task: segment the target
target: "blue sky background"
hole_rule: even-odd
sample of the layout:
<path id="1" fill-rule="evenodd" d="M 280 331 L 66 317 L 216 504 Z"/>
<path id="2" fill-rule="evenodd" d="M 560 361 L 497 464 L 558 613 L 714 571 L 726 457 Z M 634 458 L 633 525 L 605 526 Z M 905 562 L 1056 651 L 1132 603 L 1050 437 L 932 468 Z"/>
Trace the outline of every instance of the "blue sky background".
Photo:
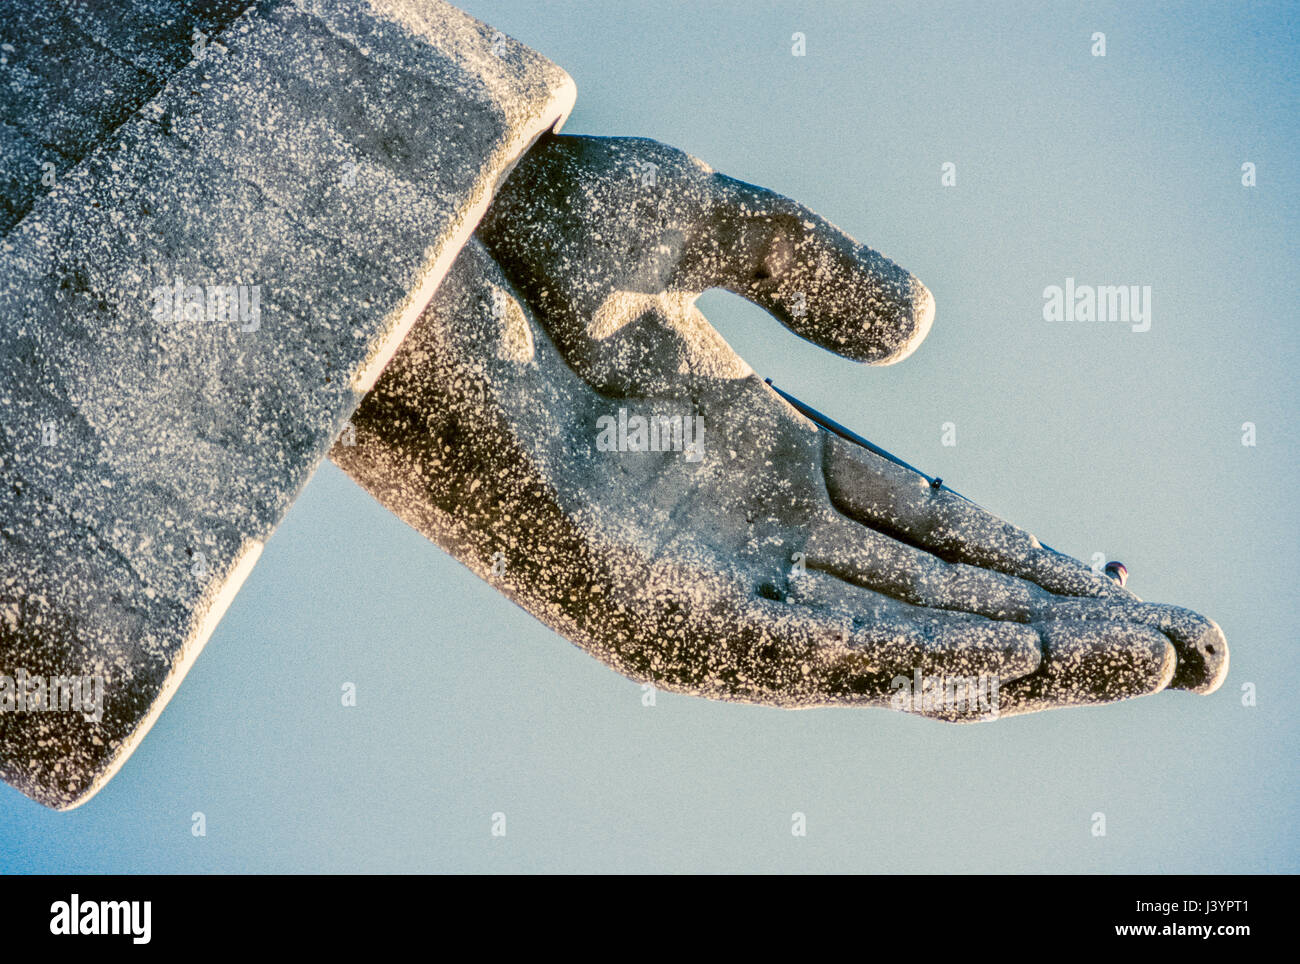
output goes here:
<path id="1" fill-rule="evenodd" d="M 662 694 L 646 709 L 639 689 L 540 625 L 385 511 L 328 463 L 309 484 L 155 729 L 108 787 L 80 810 L 57 815 L 0 785 L 0 871 L 992 871 L 1209 872 L 1300 871 L 1296 613 L 1297 163 L 1299 8 L 1293 4 L 587 2 L 464 0 L 466 10 L 548 55 L 574 76 L 580 95 L 566 132 L 650 136 L 694 153 L 722 172 L 790 194 L 916 273 L 935 293 L 939 311 L 929 340 L 902 365 L 866 369 L 799 342 L 751 305 L 714 291 L 700 301 L 705 313 L 758 372 L 1065 552 L 1124 559 L 1140 596 L 1203 611 L 1223 626 L 1233 652 L 1229 681 L 1211 698 L 1182 693 L 959 728 L 878 710 L 779 711 Z M 1153 286 L 1153 327 L 1042 321 L 1043 288 L 1077 282 Z M 342 682 L 357 683 L 358 706 L 340 706 Z M 957 186 L 940 187 L 940 165 L 957 164 Z M 1107 56 L 1090 56 L 1092 32 L 1106 32 Z M 808 836 L 790 835 L 792 812 L 807 814 Z M 1258 186 L 1241 186 L 1244 161 L 1257 164 Z M 939 444 L 946 421 L 957 423 L 957 447 Z M 793 32 L 806 34 L 807 56 L 790 56 Z M 506 837 L 489 834 L 495 811 L 507 814 Z M 206 814 L 207 837 L 190 834 L 193 812 Z M 1256 684 L 1258 706 L 1242 706 L 1241 685 Z M 1241 445 L 1244 421 L 1257 425 L 1258 445 Z M 1090 833 L 1095 811 L 1106 813 L 1107 836 Z"/>

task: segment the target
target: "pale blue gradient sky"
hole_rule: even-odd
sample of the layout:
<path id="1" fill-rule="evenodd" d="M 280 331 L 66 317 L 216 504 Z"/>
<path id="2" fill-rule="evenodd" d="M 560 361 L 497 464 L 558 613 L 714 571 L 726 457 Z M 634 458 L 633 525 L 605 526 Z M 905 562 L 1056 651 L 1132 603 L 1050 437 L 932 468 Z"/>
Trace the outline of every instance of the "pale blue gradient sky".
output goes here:
<path id="1" fill-rule="evenodd" d="M 580 95 L 567 132 L 651 136 L 696 154 L 719 170 L 795 197 L 912 270 L 934 290 L 939 312 L 929 340 L 904 364 L 874 371 L 821 353 L 732 296 L 710 292 L 700 305 L 750 364 L 782 386 L 1067 553 L 1123 558 L 1142 597 L 1185 605 L 1218 619 L 1233 649 L 1230 679 L 1212 698 L 1173 692 L 1129 703 L 958 728 L 882 711 L 778 711 L 661 694 L 654 709 L 640 706 L 640 689 L 552 634 L 379 507 L 330 464 L 307 487 L 169 708 L 115 780 L 83 809 L 58 815 L 0 788 L 0 871 L 755 871 L 1300 871 L 1296 611 L 1297 166 L 1297 8 L 1294 4 L 984 4 L 464 1 L 463 8 L 555 59 L 576 78 Z M 1042 289 L 1072 276 L 1082 283 L 1152 285 L 1153 328 L 1043 322 Z M 357 682 L 359 706 L 340 707 L 342 681 Z M 489 836 L 492 812 L 508 814 L 508 837 Z M 807 813 L 808 837 L 790 836 L 791 812 Z M 940 188 L 942 162 L 958 164 L 957 187 Z M 1242 162 L 1258 165 L 1258 187 L 1241 187 Z M 1257 423 L 1258 447 L 1242 447 L 1240 424 Z M 807 34 L 807 57 L 789 56 L 793 31 Z M 206 813 L 208 836 L 191 837 L 191 812 Z M 1107 33 L 1107 57 L 1090 56 L 1090 35 Z M 1241 706 L 1242 683 L 1258 685 L 1258 707 Z M 957 423 L 957 447 L 940 446 L 944 421 Z M 1090 835 L 1093 812 L 1106 813 L 1108 836 Z"/>

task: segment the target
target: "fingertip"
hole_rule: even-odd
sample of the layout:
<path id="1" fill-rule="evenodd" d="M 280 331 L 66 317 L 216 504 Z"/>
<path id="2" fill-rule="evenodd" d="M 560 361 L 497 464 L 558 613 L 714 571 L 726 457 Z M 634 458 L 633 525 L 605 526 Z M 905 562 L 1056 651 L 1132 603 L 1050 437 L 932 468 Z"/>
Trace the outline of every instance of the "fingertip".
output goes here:
<path id="1" fill-rule="evenodd" d="M 907 310 L 910 316 L 910 332 L 905 325 L 904 330 L 908 332 L 891 354 L 875 364 L 882 365 L 891 365 L 903 360 L 912 355 L 929 334 L 935 317 L 936 309 L 935 299 L 930 291 L 919 279 L 912 277 L 909 284 L 910 300 Z"/>
<path id="2" fill-rule="evenodd" d="M 1201 630 L 1192 637 L 1184 636 L 1177 648 L 1177 668 L 1169 685 L 1171 689 L 1186 690 L 1206 696 L 1218 690 L 1226 678 L 1229 666 L 1229 651 L 1223 631 L 1214 621 L 1204 617 L 1198 617 L 1202 624 Z"/>
<path id="3" fill-rule="evenodd" d="M 909 272 L 870 249 L 860 248 L 832 291 L 820 297 L 813 327 L 824 331 L 830 343 L 818 342 L 841 355 L 874 366 L 893 365 L 909 357 L 928 336 L 936 314 L 935 298 L 926 285 Z"/>

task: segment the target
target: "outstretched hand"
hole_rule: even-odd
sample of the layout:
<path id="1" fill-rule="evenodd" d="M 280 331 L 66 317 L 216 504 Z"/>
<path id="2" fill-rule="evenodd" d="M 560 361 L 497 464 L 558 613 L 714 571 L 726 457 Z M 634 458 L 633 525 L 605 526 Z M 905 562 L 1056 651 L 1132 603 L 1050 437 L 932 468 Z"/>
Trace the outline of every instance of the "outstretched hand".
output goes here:
<path id="1" fill-rule="evenodd" d="M 544 622 L 624 674 L 666 689 L 715 698 L 795 706 L 842 704 L 894 706 L 946 720 L 968 720 L 1119 700 L 1175 687 L 1210 693 L 1227 673 L 1228 649 L 1215 623 L 1183 608 L 1144 603 L 1109 579 L 909 470 L 809 422 L 753 373 L 698 312 L 694 301 L 709 287 L 725 287 L 762 306 L 796 334 L 839 354 L 872 364 L 892 364 L 914 351 L 933 322 L 934 302 L 925 287 L 905 271 L 787 198 L 720 175 L 681 151 L 648 140 L 547 136 L 523 158 L 418 323 L 354 418 L 355 445 L 337 445 L 331 456 L 379 500 Z M 991 681 L 992 701 L 906 698 L 918 679 Z"/>

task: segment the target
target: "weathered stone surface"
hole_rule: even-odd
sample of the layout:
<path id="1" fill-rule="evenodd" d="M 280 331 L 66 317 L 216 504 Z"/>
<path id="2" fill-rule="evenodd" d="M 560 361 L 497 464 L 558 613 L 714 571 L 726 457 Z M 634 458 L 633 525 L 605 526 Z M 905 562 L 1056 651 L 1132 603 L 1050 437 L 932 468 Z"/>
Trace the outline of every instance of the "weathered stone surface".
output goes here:
<path id="1" fill-rule="evenodd" d="M 6 233 L 55 182 L 161 89 L 167 79 L 193 59 L 193 52 L 250 5 L 249 0 L 117 0 L 111 3 L 34 3 L 29 0 L 0 0 L 0 82 L 5 94 L 0 100 L 0 154 L 5 162 L 0 172 L 0 234 Z"/>
<path id="2" fill-rule="evenodd" d="M 712 698 L 793 707 L 840 705 L 893 707 L 948 721 L 970 721 L 1123 699 L 1175 688 L 1212 692 L 1227 672 L 1227 646 L 1214 622 L 1180 607 L 1151 604 L 940 485 L 808 421 L 751 371 L 694 307 L 701 291 L 723 286 L 761 305 L 797 334 L 847 357 L 888 365 L 913 352 L 932 324 L 930 292 L 907 272 L 791 200 L 726 177 L 680 151 L 646 139 L 547 136 L 519 163 L 436 296 L 356 414 L 356 446 L 333 448 L 331 457 L 384 504 L 541 620 L 615 669 L 657 687 Z"/>
<path id="3" fill-rule="evenodd" d="M 60 174 L 53 186 L 10 183 L 4 198 L 15 223 L 0 243 L 0 676 L 101 676 L 105 684 L 101 719 L 75 712 L 20 709 L 0 713 L 0 776 L 33 798 L 57 808 L 75 806 L 103 785 L 143 736 L 219 619 L 274 528 L 432 293 L 509 168 L 536 137 L 566 116 L 575 93 L 567 75 L 545 59 L 440 1 L 304 0 L 254 5 L 212 33 L 198 58 L 177 53 L 197 15 L 184 5 L 151 37 L 128 29 L 167 4 L 136 3 L 122 24 L 76 5 L 8 4 L 6 36 L 51 33 L 63 67 L 25 46 L 21 71 L 4 75 L 16 93 L 6 108 L 3 145 L 21 166 L 57 155 Z M 74 46 L 111 78 L 114 94 L 87 95 L 85 70 L 65 57 L 71 21 L 86 39 Z M 187 313 L 175 317 L 162 302 L 179 280 Z"/>

